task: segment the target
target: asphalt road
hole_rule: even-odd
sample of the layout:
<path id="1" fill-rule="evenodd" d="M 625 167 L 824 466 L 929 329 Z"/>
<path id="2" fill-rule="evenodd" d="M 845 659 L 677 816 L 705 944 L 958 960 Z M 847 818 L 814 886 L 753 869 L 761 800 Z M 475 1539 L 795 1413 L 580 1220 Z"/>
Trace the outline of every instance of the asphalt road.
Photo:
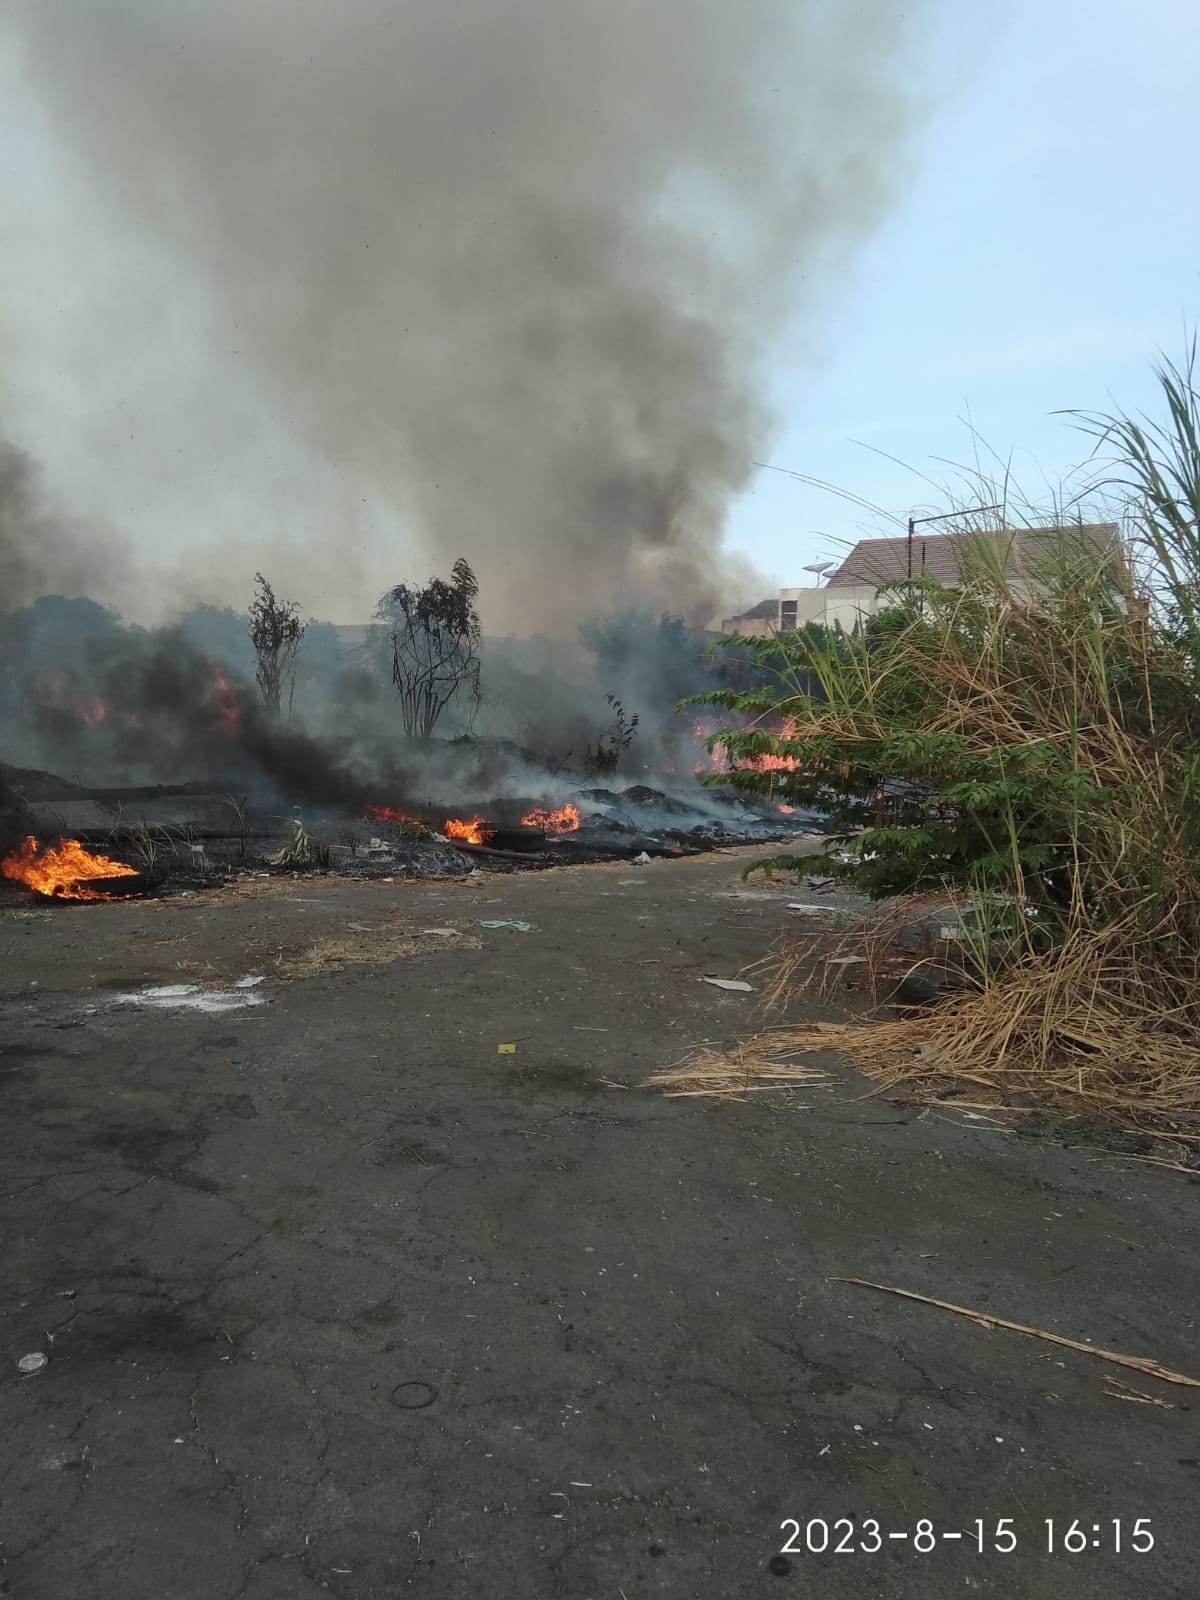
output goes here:
<path id="1" fill-rule="evenodd" d="M 854 1276 L 903 1287 L 1200 1375 L 1195 1186 L 1065 1136 L 1033 1139 L 894 1107 L 843 1067 L 826 1088 L 734 1104 L 664 1098 L 635 1086 L 698 1042 L 746 1033 L 757 998 L 704 985 L 704 973 L 730 977 L 768 950 L 795 892 L 745 890 L 728 855 L 704 859 L 420 884 L 249 880 L 240 891 L 155 903 L 0 911 L 0 1098 L 3 1194 L 0 1534 L 12 1600 L 303 1600 L 307 1597 L 696 1597 L 1184 1596 L 1197 1592 L 1200 1395 L 1049 1344 L 835 1280 Z M 199 991 L 131 1006 L 122 995 L 193 983 Z M 479 927 L 480 920 L 524 919 L 531 929 Z M 1141 1395 L 1107 1393 L 1110 1375 Z"/>

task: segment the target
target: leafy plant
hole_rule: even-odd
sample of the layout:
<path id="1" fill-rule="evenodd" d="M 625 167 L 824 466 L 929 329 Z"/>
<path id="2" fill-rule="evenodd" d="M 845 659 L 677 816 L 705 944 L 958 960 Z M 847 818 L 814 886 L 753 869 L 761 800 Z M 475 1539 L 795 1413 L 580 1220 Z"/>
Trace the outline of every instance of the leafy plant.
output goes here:
<path id="1" fill-rule="evenodd" d="M 268 858 L 270 865 L 295 868 L 317 866 L 324 868 L 330 865 L 331 853 L 329 845 L 318 840 L 304 825 L 298 817 L 291 825 L 285 840 L 280 849 Z"/>
<path id="2" fill-rule="evenodd" d="M 228 793 L 224 798 L 232 814 L 237 833 L 238 843 L 238 861 L 244 863 L 249 833 L 249 826 L 246 796 L 238 797 Z"/>
<path id="3" fill-rule="evenodd" d="M 760 640 L 757 647 L 789 692 L 782 698 L 768 690 L 706 697 L 747 718 L 747 727 L 719 732 L 732 770 L 705 780 L 826 810 L 844 841 L 855 838 L 857 858 L 830 868 L 875 897 L 949 886 L 971 893 L 1011 892 L 1040 911 L 1039 939 L 1085 887 L 1088 845 L 1099 840 L 1113 807 L 1121 803 L 1122 736 L 1135 731 L 1134 686 L 1144 679 L 1144 632 L 1129 588 L 1114 597 L 1113 553 L 1081 529 L 1067 532 L 1043 555 L 1033 594 L 1022 592 L 994 538 L 964 536 L 960 557 L 964 582 L 954 588 L 926 579 L 889 586 L 888 604 L 855 635 L 805 633 Z M 766 771 L 763 756 L 778 758 Z"/>
<path id="4" fill-rule="evenodd" d="M 585 771 L 597 775 L 614 772 L 617 768 L 622 754 L 627 751 L 633 739 L 640 720 L 638 713 L 629 715 L 620 700 L 610 693 L 604 696 L 613 713 L 612 723 L 598 739 L 594 749 L 589 745 L 584 754 L 583 763 Z"/>

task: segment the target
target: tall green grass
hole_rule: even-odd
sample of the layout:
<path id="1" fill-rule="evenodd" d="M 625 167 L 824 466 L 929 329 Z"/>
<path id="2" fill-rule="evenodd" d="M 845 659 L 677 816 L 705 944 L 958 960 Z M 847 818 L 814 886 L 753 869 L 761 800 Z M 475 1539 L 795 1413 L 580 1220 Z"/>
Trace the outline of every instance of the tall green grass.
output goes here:
<path id="1" fill-rule="evenodd" d="M 1164 412 L 1157 418 L 1081 415 L 1075 421 L 1095 440 L 1094 482 L 1117 505 L 1124 538 L 1116 546 L 1099 545 L 1081 521 L 1063 526 L 1023 568 L 1013 528 L 959 534 L 961 583 L 951 588 L 924 578 L 894 587 L 887 606 L 852 634 L 816 628 L 754 645 L 772 688 L 708 698 L 737 713 L 741 727 L 720 734 L 733 767 L 723 780 L 746 792 L 828 807 L 858 854 L 833 870 L 877 898 L 945 892 L 970 905 L 983 947 L 975 967 L 975 989 L 938 1012 L 942 1064 L 1002 1069 L 1043 1087 L 1083 1094 L 1108 1107 L 1200 1105 L 1200 685 L 1200 406 L 1194 343 L 1181 365 L 1166 363 L 1157 372 Z M 755 760 L 765 754 L 793 759 L 795 771 L 762 770 Z M 884 777 L 910 785 L 909 793 L 879 795 Z"/>

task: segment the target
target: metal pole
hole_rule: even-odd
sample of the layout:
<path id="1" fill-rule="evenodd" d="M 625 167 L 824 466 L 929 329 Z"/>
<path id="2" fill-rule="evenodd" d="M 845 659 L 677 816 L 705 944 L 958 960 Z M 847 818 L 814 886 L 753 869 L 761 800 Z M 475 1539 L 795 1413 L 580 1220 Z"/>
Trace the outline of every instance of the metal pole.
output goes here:
<path id="1" fill-rule="evenodd" d="M 910 581 L 912 577 L 913 544 L 915 529 L 915 520 L 912 516 L 908 519 L 907 540 L 907 576 Z"/>

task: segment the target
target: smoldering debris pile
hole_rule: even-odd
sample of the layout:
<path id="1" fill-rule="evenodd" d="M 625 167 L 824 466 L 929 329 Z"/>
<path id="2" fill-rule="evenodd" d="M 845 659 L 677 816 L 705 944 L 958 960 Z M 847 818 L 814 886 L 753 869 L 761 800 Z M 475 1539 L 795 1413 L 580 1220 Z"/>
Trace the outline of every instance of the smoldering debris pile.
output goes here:
<path id="1" fill-rule="evenodd" d="M 48 773 L 7 768 L 0 775 L 7 796 L 6 829 L 0 872 L 7 891 L 78 900 L 191 890 L 220 883 L 239 873 L 329 873 L 362 878 L 464 875 L 476 870 L 528 870 L 609 860 L 679 858 L 735 843 L 772 841 L 822 829 L 814 813 L 753 812 L 735 797 L 699 790 L 688 799 L 642 784 L 589 787 L 553 782 L 554 793 L 489 797 L 470 807 L 432 802 L 298 803 L 275 788 L 239 796 L 204 783 L 92 789 Z M 87 890 L 88 872 L 98 880 Z"/>
<path id="2" fill-rule="evenodd" d="M 92 603 L 51 598 L 0 618 L 0 747 L 8 759 L 6 800 L 0 806 L 0 861 L 25 848 L 4 876 L 33 888 L 35 874 L 26 841 L 42 848 L 66 839 L 130 866 L 150 886 L 194 887 L 253 864 L 259 871 L 331 871 L 380 875 L 467 871 L 480 861 L 495 869 L 690 853 L 726 843 L 776 839 L 813 828 L 816 817 L 768 802 L 755 809 L 698 781 L 721 770 L 721 756 L 707 750 L 708 724 L 674 708 L 700 689 L 730 683 L 745 663 L 712 661 L 702 636 L 676 620 L 630 613 L 583 631 L 582 648 L 544 643 L 537 674 L 517 665 L 515 647 L 491 652 L 480 703 L 447 709 L 447 736 L 407 736 L 397 725 L 395 694 L 379 650 L 324 663 L 306 635 L 287 708 L 268 703 L 247 672 L 245 617 L 196 611 L 159 630 L 138 629 Z M 54 893 L 71 895 L 66 858 L 54 869 Z M 634 712 L 606 684 L 639 698 Z M 472 717 L 497 731 L 469 733 Z"/>

